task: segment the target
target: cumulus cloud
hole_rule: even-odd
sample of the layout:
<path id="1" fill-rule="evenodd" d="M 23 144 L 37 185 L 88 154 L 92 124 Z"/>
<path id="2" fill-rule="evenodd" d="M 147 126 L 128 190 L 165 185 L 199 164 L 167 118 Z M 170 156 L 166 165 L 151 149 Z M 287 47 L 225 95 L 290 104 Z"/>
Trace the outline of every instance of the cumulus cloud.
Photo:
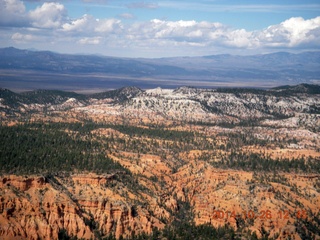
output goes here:
<path id="1" fill-rule="evenodd" d="M 243 48 L 250 48 L 255 47 L 257 46 L 257 42 L 255 40 L 253 36 L 254 35 L 252 32 L 248 32 L 244 29 L 238 29 L 240 30 L 229 31 L 231 32 L 226 32 L 222 42 L 226 45 L 228 45 L 232 47 Z"/>
<path id="2" fill-rule="evenodd" d="M 113 32 L 116 33 L 120 33 L 122 29 L 122 25 L 120 20 L 114 19 L 105 19 L 101 20 L 98 20 L 96 25 L 94 29 L 96 31 L 94 32 L 107 33 Z"/>
<path id="3" fill-rule="evenodd" d="M 68 23 L 66 23 L 62 25 L 62 29 L 67 32 L 80 32 L 90 35 L 88 34 L 99 33 L 112 33 L 110 32 L 116 33 L 120 31 L 121 31 L 122 27 L 121 21 L 116 19 L 95 19 L 93 16 L 85 14 L 85 15 L 78 19 L 76 19 Z"/>
<path id="4" fill-rule="evenodd" d="M 82 17 L 71 21 L 63 24 L 62 27 L 63 30 L 66 31 L 85 32 L 91 32 L 92 28 L 92 25 L 95 25 L 97 21 L 93 16 L 85 14 Z"/>
<path id="5" fill-rule="evenodd" d="M 133 41 L 148 41 L 158 47 L 171 46 L 189 46 L 202 48 L 205 47 L 220 46 L 224 45 L 230 47 L 231 45 L 235 47 L 242 47 L 248 40 L 244 38 L 248 36 L 243 32 L 239 33 L 220 23 L 215 23 L 204 21 L 198 22 L 193 20 L 191 21 L 168 21 L 156 19 L 150 20 L 152 21 L 132 25 L 127 32 L 128 33 L 127 37 Z"/>
<path id="6" fill-rule="evenodd" d="M 123 13 L 119 15 L 120 18 L 127 19 L 134 19 L 135 17 L 133 14 L 129 13 Z"/>
<path id="7" fill-rule="evenodd" d="M 304 19 L 300 17 L 291 18 L 278 24 L 273 25 L 261 30 L 251 31 L 244 29 L 236 29 L 218 22 L 187 20 L 173 21 L 154 19 L 147 21 L 122 21 L 116 18 L 98 19 L 91 15 L 86 14 L 81 17 L 73 19 L 69 17 L 66 9 L 63 4 L 55 2 L 45 2 L 33 10 L 27 12 L 22 0 L 0 0 L 0 26 L 7 27 L 4 35 L 0 33 L 0 38 L 3 42 L 30 43 L 36 40 L 40 44 L 42 40 L 44 45 L 50 42 L 51 46 L 55 43 L 61 45 L 77 43 L 83 45 L 91 46 L 97 49 L 101 46 L 102 51 L 108 48 L 119 49 L 124 48 L 139 52 L 147 51 L 165 55 L 171 55 L 191 51 L 197 54 L 213 52 L 218 49 L 228 52 L 236 50 L 246 51 L 250 50 L 255 51 L 278 48 L 282 50 L 291 49 L 308 49 L 320 47 L 320 17 L 309 19 Z M 130 7 L 151 7 L 153 3 L 140 2 L 132 3 Z M 135 17 L 128 12 L 118 16 L 125 19 L 132 19 Z"/>
<path id="8" fill-rule="evenodd" d="M 13 34 L 11 38 L 12 40 L 20 42 L 32 41 L 36 39 L 36 37 L 30 34 L 22 34 L 17 32 Z"/>
<path id="9" fill-rule="evenodd" d="M 204 37 L 212 29 L 216 27 L 216 23 L 201 22 L 197 22 L 193 20 L 191 21 L 167 21 L 156 19 L 150 21 L 137 24 L 133 24 L 129 29 L 128 33 L 130 34 L 131 38 L 142 39 L 150 38 L 155 39 L 170 39 L 178 41 L 181 40 L 186 41 L 191 38 L 199 38 Z"/>
<path id="10" fill-rule="evenodd" d="M 91 45 L 95 45 L 100 44 L 101 40 L 101 37 L 94 37 L 92 38 L 83 38 L 78 41 L 79 44 L 85 45 L 89 44 Z"/>
<path id="11" fill-rule="evenodd" d="M 234 29 L 220 23 L 216 23 L 191 21 L 167 21 L 156 19 L 151 20 L 151 21 L 133 25 L 129 28 L 127 37 L 132 40 L 152 39 L 158 39 L 176 42 L 186 42 L 192 45 L 207 46 L 212 46 L 216 45 L 235 48 L 252 49 L 274 47 L 291 48 L 302 47 L 306 47 L 311 44 L 312 46 L 316 45 L 320 46 L 320 17 L 312 19 L 306 20 L 300 17 L 295 18 L 291 18 L 277 25 L 272 25 L 265 29 L 258 31 L 248 31 L 244 29 Z"/>
<path id="12" fill-rule="evenodd" d="M 314 43 L 318 42 L 320 46 L 320 17 L 315 18 L 307 20 L 300 17 L 294 17 L 296 18 L 291 18 L 277 25 L 273 25 L 262 31 L 257 34 L 258 37 L 262 46 L 283 47 L 297 47 L 304 44 Z"/>
<path id="13" fill-rule="evenodd" d="M 59 28 L 64 22 L 67 16 L 67 12 L 63 4 L 51 2 L 49 3 L 43 3 L 43 5 L 30 12 L 29 15 L 32 21 L 32 25 L 35 27 L 42 28 Z"/>
<path id="14" fill-rule="evenodd" d="M 25 6 L 22 1 L 18 0 L 0 0 L 0 24 L 1 26 L 12 27 L 17 27 L 24 26 L 28 25 L 28 21 Z"/>

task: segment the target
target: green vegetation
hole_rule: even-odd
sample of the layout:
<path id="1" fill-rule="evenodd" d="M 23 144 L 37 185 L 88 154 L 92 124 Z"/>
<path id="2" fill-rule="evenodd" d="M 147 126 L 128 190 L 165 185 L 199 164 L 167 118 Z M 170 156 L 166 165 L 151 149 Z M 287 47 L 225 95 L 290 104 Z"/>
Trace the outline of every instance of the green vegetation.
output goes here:
<path id="1" fill-rule="evenodd" d="M 255 138 L 249 131 L 245 134 L 241 133 L 230 133 L 220 136 L 229 138 L 225 144 L 219 145 L 214 141 L 208 141 L 207 137 L 191 131 L 179 131 L 162 128 L 146 128 L 127 125 L 97 124 L 89 121 L 84 123 L 28 123 L 11 127 L 5 126 L 0 126 L 0 156 L 1 160 L 0 165 L 2 172 L 13 173 L 32 173 L 53 172 L 62 170 L 67 171 L 79 170 L 100 172 L 125 169 L 106 156 L 106 152 L 130 151 L 136 153 L 144 153 L 157 154 L 164 159 L 169 159 L 176 162 L 180 160 L 179 153 L 184 151 L 197 150 L 210 151 L 199 156 L 201 160 L 210 162 L 214 167 L 238 169 L 249 171 L 263 171 L 270 172 L 275 171 L 320 173 L 320 167 L 319 161 L 313 158 L 281 159 L 272 160 L 269 155 L 254 153 L 243 153 L 240 148 L 247 145 L 266 146 L 268 141 Z M 122 138 L 111 136 L 97 137 L 90 132 L 100 128 L 111 128 L 129 136 Z M 211 161 L 218 148 L 230 153 L 219 154 L 220 161 Z M 109 147 L 116 145 L 118 150 Z"/>
<path id="2" fill-rule="evenodd" d="M 118 89 L 100 93 L 93 94 L 88 96 L 89 97 L 100 99 L 110 98 L 115 100 L 116 101 L 120 102 L 124 102 L 128 100 L 130 95 L 130 97 L 132 97 L 136 96 L 138 93 L 142 92 L 142 90 L 136 87 L 124 87 L 119 89 Z"/>
<path id="3" fill-rule="evenodd" d="M 265 90 L 260 89 L 256 88 L 219 88 L 218 87 L 217 92 L 224 93 L 232 93 L 237 95 L 235 96 L 240 96 L 240 94 L 259 94 L 264 95 L 269 93 Z"/>
<path id="4" fill-rule="evenodd" d="M 217 91 L 223 93 L 232 93 L 239 96 L 241 94 L 254 94 L 267 95 L 271 95 L 279 97 L 284 96 L 289 96 L 295 94 L 303 93 L 312 94 L 320 94 L 320 86 L 315 84 L 306 84 L 305 83 L 301 84 L 292 86 L 288 85 L 277 87 L 267 90 L 260 89 L 256 88 L 218 88 Z"/>
<path id="5" fill-rule="evenodd" d="M 320 173 L 320 165 L 318 160 L 310 158 L 306 159 L 302 158 L 294 159 L 278 159 L 274 160 L 267 156 L 262 154 L 252 153 L 239 153 L 232 151 L 229 157 L 223 157 L 221 161 L 211 163 L 216 167 L 222 167 L 226 168 L 239 169 L 249 171 L 259 171 L 272 172 L 276 171 L 291 172 L 316 173 Z"/>
<path id="6" fill-rule="evenodd" d="M 20 95 L 26 98 L 30 103 L 47 104 L 58 104 L 63 102 L 69 99 L 70 98 L 74 98 L 78 100 L 86 100 L 86 98 L 84 95 L 71 92 L 56 90 L 37 90 L 35 91 L 24 92 L 20 94 Z"/>
<path id="7" fill-rule="evenodd" d="M 20 105 L 19 102 L 29 103 L 29 100 L 21 95 L 13 92 L 7 89 L 4 89 L 0 88 L 0 98 L 3 99 L 3 104 L 12 107 L 18 107 Z"/>
<path id="8" fill-rule="evenodd" d="M 312 218 L 307 220 L 305 219 L 300 219 L 295 222 L 295 226 L 299 235 L 300 235 L 301 239 L 315 239 L 317 238 L 315 237 L 320 235 L 320 212 L 318 212 L 318 214 L 311 217 Z"/>
<path id="9" fill-rule="evenodd" d="M 90 134 L 84 135 L 77 132 L 70 132 L 69 134 L 64 130 L 55 125 L 39 124 L 36 128 L 34 124 L 27 124 L 10 127 L 4 126 L 0 126 L 0 168 L 3 173 L 28 174 L 64 171 L 84 170 L 98 172 L 121 170 L 125 170 L 122 166 L 106 156 L 105 151 L 107 147 L 94 140 Z"/>
<path id="10" fill-rule="evenodd" d="M 106 127 L 110 127 L 121 132 L 125 134 L 127 134 L 132 137 L 135 136 L 143 136 L 151 138 L 157 138 L 171 140 L 182 140 L 188 138 L 193 138 L 195 134 L 191 132 L 185 131 L 168 130 L 159 128 L 153 128 L 155 129 L 149 128 L 144 128 L 126 125 L 109 125 Z"/>

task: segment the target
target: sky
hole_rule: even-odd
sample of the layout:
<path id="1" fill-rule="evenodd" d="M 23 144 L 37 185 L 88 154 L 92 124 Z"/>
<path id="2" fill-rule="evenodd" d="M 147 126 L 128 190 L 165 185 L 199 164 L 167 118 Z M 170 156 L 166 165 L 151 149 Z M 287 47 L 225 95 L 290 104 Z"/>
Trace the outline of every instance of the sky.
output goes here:
<path id="1" fill-rule="evenodd" d="M 0 47 L 14 47 L 22 49 L 48 50 L 62 53 L 95 54 L 111 56 L 137 58 L 138 57 L 154 58 L 182 56 L 199 56 L 219 54 L 231 54 L 244 55 L 259 54 L 282 51 L 292 52 L 315 51 L 320 51 L 320 0 L 314 0 L 242 0 L 200 0 L 196 1 L 186 0 L 182 1 L 124 0 L 69 0 L 53 1 L 31 0 L 0 0 Z"/>

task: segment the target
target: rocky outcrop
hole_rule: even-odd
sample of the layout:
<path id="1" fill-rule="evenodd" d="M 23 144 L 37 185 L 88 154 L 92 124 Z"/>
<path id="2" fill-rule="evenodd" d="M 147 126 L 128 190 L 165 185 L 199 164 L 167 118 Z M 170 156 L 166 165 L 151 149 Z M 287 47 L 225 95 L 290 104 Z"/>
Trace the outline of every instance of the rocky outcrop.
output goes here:
<path id="1" fill-rule="evenodd" d="M 89 174 L 90 175 L 76 175 L 72 177 L 73 182 L 73 187 L 69 185 L 63 185 L 58 188 L 53 185 L 42 176 L 36 176 L 24 177 L 11 175 L 0 177 L 0 239 L 57 239 L 60 232 L 65 231 L 70 236 L 75 236 L 78 238 L 88 239 L 95 238 L 95 234 L 99 233 L 105 236 L 113 234 L 118 238 L 121 236 L 130 236 L 134 230 L 135 233 L 144 232 L 148 234 L 152 232 L 153 227 L 161 228 L 165 227 L 159 220 L 151 216 L 149 212 L 139 206 L 136 207 L 118 199 L 109 194 L 92 194 L 91 190 L 88 192 L 88 185 L 99 191 L 99 186 L 102 188 L 108 179 L 112 178 L 112 175 L 101 175 L 101 176 Z M 73 194 L 67 190 L 72 188 L 82 194 Z M 61 179 L 57 179 L 57 183 L 70 182 L 70 180 Z"/>
<path id="2" fill-rule="evenodd" d="M 15 99 L 15 104 L 8 104 L 9 100 L 5 98 L 0 98 L 0 113 L 5 115 L 10 111 L 23 114 L 26 113 L 33 113 L 67 111 L 77 112 L 79 114 L 98 115 L 97 117 L 123 114 L 127 117 L 137 116 L 144 118 L 193 122 L 222 123 L 220 122 L 235 123 L 245 120 L 264 120 L 264 124 L 268 125 L 289 126 L 307 126 L 318 131 L 319 121 L 319 94 L 311 94 L 307 91 L 281 91 L 269 90 L 269 91 L 241 89 L 221 89 L 219 90 L 181 87 L 175 90 L 157 88 L 144 91 L 135 87 L 128 87 L 101 93 L 85 96 L 69 93 L 65 97 L 61 97 L 62 92 L 38 91 L 32 92 L 25 96 L 2 90 L 6 96 L 10 96 Z M 30 99 L 25 97 L 30 95 L 34 97 Z M 43 95 L 51 96 L 43 99 Z M 315 87 L 310 84 L 309 88 Z"/>
<path id="3" fill-rule="evenodd" d="M 86 174 L 77 174 L 79 175 L 74 175 L 72 176 L 72 180 L 77 184 L 83 185 L 87 184 L 89 185 L 96 186 L 105 185 L 107 182 L 112 180 L 115 176 L 114 174 L 104 175 Z"/>
<path id="4" fill-rule="evenodd" d="M 86 223 L 86 217 L 75 203 L 64 193 L 60 192 L 53 188 L 50 184 L 46 182 L 44 177 L 23 177 L 10 175 L 1 178 L 2 187 L 1 185 L 0 212 L 0 233 L 1 239 L 12 239 L 16 238 L 29 239 L 57 239 L 59 232 L 65 228 L 70 236 L 76 236 L 79 238 L 89 238 L 93 236 L 91 229 Z"/>
<path id="5" fill-rule="evenodd" d="M 1 179 L 0 184 L 0 188 L 4 188 L 6 186 L 12 186 L 16 188 L 21 191 L 26 191 L 30 188 L 33 187 L 38 188 L 42 187 L 46 184 L 45 179 L 43 176 L 27 177 L 26 175 L 25 177 L 19 176 L 9 175 L 2 178 Z"/>

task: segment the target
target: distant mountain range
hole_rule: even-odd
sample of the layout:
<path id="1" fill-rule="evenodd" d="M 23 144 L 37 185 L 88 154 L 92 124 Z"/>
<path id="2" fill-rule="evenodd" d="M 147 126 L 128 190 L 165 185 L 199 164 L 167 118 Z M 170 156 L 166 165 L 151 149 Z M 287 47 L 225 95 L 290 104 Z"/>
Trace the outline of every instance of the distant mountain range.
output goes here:
<path id="1" fill-rule="evenodd" d="M 159 86 L 166 88 L 173 88 L 181 86 L 214 87 L 255 87 L 264 88 L 282 85 L 292 85 L 302 83 L 320 83 L 320 52 L 309 52 L 294 54 L 283 52 L 261 55 L 244 56 L 228 55 L 216 55 L 200 57 L 184 57 L 149 59 L 142 59 L 107 57 L 91 55 L 76 55 L 62 54 L 46 51 L 40 51 L 22 50 L 10 47 L 0 49 L 0 87 L 19 91 L 37 89 L 53 89 L 79 91 L 99 91 L 133 85 L 142 88 L 153 88 Z"/>

